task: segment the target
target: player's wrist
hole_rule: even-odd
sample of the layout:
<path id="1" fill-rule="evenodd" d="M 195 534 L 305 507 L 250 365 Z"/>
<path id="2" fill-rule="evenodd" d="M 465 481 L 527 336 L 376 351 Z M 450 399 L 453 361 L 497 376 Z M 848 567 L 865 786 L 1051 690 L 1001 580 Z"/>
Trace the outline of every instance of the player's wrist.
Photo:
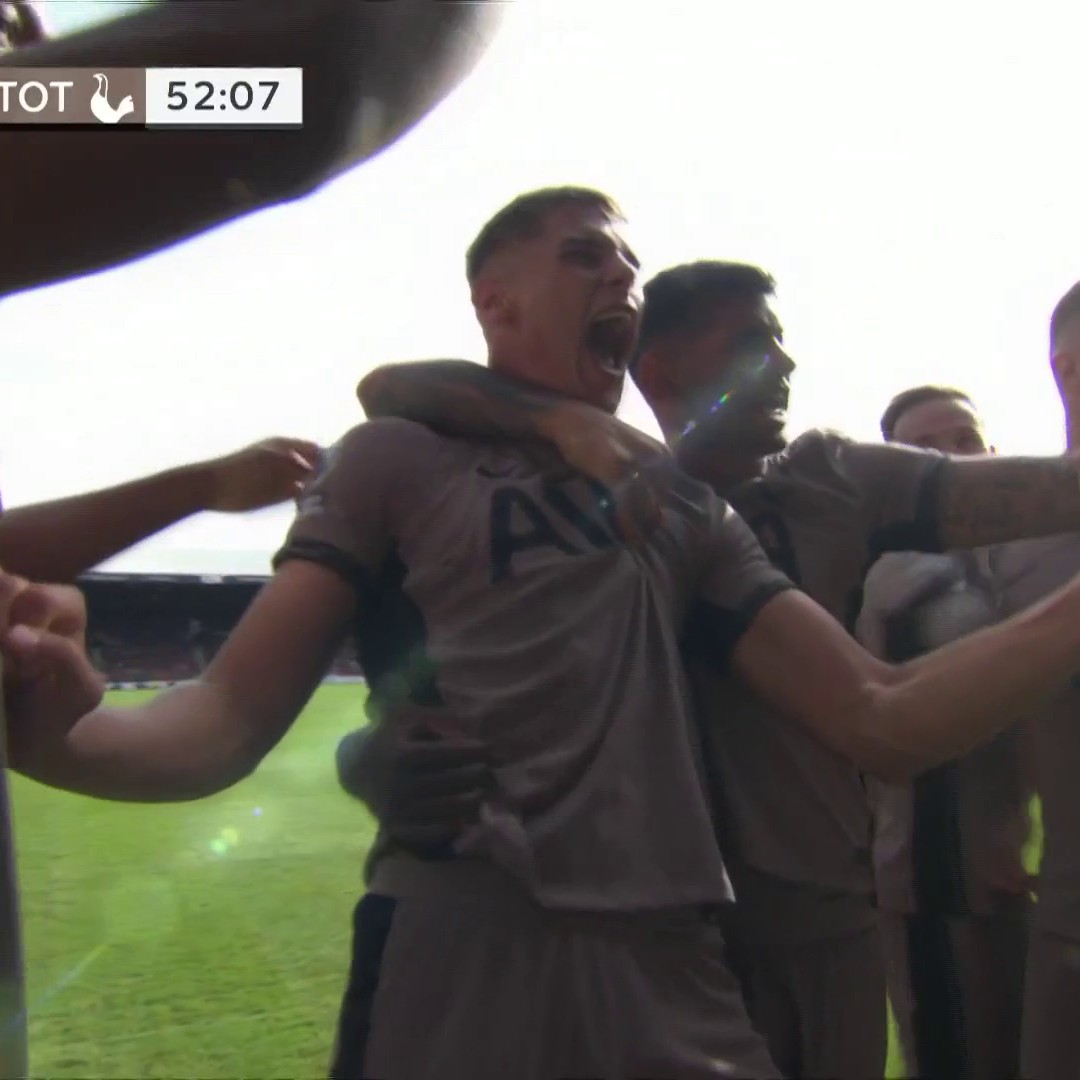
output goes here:
<path id="1" fill-rule="evenodd" d="M 190 464 L 175 470 L 176 481 L 186 489 L 188 501 L 199 511 L 216 511 L 221 503 L 225 486 L 225 479 L 222 473 L 222 463 L 224 459 L 211 459 L 204 461 Z"/>

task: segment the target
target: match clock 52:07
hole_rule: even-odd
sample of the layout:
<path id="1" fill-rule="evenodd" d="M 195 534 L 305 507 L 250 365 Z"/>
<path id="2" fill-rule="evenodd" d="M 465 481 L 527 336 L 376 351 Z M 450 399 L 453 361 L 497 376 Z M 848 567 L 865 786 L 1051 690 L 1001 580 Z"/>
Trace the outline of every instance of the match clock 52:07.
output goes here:
<path id="1" fill-rule="evenodd" d="M 202 68 L 198 69 L 153 69 L 147 72 L 148 80 L 161 85 L 147 87 L 147 126 L 168 125 L 197 126 L 297 126 L 302 124 L 302 69 L 218 69 Z"/>

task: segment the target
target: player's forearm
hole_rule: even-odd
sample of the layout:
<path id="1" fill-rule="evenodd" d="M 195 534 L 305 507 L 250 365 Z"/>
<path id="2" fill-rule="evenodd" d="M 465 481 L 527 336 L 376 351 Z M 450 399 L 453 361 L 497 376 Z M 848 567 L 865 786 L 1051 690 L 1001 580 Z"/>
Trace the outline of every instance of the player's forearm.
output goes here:
<path id="1" fill-rule="evenodd" d="M 392 416 L 420 423 L 442 434 L 460 437 L 549 440 L 552 434 L 552 425 L 566 405 L 565 399 L 492 371 L 486 367 L 469 361 L 441 360 L 385 365 L 372 372 L 361 381 L 356 392 L 369 418 Z"/>
<path id="2" fill-rule="evenodd" d="M 888 780 L 906 780 L 934 766 L 962 756 L 1035 709 L 1062 686 L 1080 666 L 1080 583 L 1073 582 L 1036 606 L 1003 623 L 984 629 L 892 669 L 892 675 L 869 689 L 858 711 L 859 748 L 855 754 L 861 767 Z"/>
<path id="3" fill-rule="evenodd" d="M 1028 538 L 1080 531 L 1080 471 L 1077 457 L 1066 455 L 1052 458 L 1037 458 L 994 456 L 950 459 L 943 470 L 940 499 L 940 540 L 942 549 L 972 548 Z"/>
<path id="4" fill-rule="evenodd" d="M 346 0 L 202 0 L 155 4 L 99 27 L 14 52 L 0 60 L 0 67 L 303 67 L 305 72 L 303 129 L 284 131 L 162 131 L 103 138 L 93 131 L 0 131 L 0 202 L 5 254 L 0 259 L 0 295 L 116 265 L 202 231 L 251 210 L 310 192 L 332 170 L 345 151 L 355 119 L 365 66 L 359 53 L 371 41 L 366 11 L 377 6 Z"/>
<path id="5" fill-rule="evenodd" d="M 190 801 L 222 791 L 250 774 L 269 748 L 250 735 L 253 729 L 236 722 L 229 704 L 213 684 L 199 680 L 170 689 L 143 705 L 125 708 L 103 706 L 79 720 L 61 743 L 34 743 L 32 733 L 10 747 L 10 762 L 17 771 L 49 786 L 100 799 L 148 803 Z"/>
<path id="6" fill-rule="evenodd" d="M 13 509 L 0 514 L 0 565 L 6 570 L 41 582 L 70 582 L 84 572 L 210 505 L 215 489 L 215 476 L 211 463 L 183 467 L 96 492 Z"/>

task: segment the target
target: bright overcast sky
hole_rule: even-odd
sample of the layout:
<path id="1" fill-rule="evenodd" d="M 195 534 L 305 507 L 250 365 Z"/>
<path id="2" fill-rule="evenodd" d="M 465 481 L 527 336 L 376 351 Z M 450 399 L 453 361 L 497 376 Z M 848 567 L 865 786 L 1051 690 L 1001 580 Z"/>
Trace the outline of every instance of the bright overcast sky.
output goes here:
<path id="1" fill-rule="evenodd" d="M 796 361 L 792 431 L 822 424 L 872 439 L 881 406 L 898 388 L 928 380 L 956 383 L 973 393 L 1006 451 L 1049 453 L 1061 447 L 1061 414 L 1046 365 L 1046 323 L 1055 299 L 1080 275 L 1080 198 L 1075 79 L 1080 10 L 1069 4 L 913 0 L 897 8 L 854 0 L 634 3 L 623 0 L 514 0 L 501 36 L 473 78 L 414 133 L 376 160 L 303 202 L 265 212 L 129 268 L 13 299 L 2 305 L 5 392 L 0 400 L 0 477 L 8 506 L 86 490 L 283 432 L 330 442 L 361 418 L 352 390 L 362 373 L 385 360 L 483 356 L 462 273 L 463 250 L 487 216 L 520 191 L 566 181 L 602 187 L 624 204 L 647 276 L 676 262 L 711 256 L 758 262 L 780 281 L 779 308 Z M 291 516 L 284 509 L 246 519 L 203 516 L 115 562 L 111 569 L 262 573 Z M 52 28 L 69 30 L 124 5 L 54 0 L 44 5 Z M 635 423 L 652 421 L 632 388 L 623 411 Z"/>

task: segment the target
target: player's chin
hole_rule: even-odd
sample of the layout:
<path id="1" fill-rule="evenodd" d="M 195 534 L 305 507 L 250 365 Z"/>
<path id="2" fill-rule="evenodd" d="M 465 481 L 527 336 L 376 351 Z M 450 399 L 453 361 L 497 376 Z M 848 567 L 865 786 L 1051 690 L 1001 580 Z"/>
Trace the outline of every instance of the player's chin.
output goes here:
<path id="1" fill-rule="evenodd" d="M 763 456 L 768 456 L 778 453 L 786 448 L 788 444 L 785 430 L 782 426 L 780 429 L 771 431 L 767 433 L 763 433 L 760 439 L 755 445 L 755 450 Z"/>
<path id="2" fill-rule="evenodd" d="M 617 375 L 604 372 L 591 372 L 587 377 L 582 379 L 576 396 L 582 401 L 610 414 L 615 413 L 621 401 L 625 387 L 625 375 Z"/>
<path id="3" fill-rule="evenodd" d="M 718 413 L 698 425 L 688 436 L 688 440 L 703 449 L 710 448 L 720 452 L 734 452 L 741 456 L 766 457 L 779 452 L 786 447 L 786 416 L 781 413 L 756 408 L 748 410 L 732 408 Z"/>
<path id="4" fill-rule="evenodd" d="M 596 403 L 597 407 L 610 414 L 615 414 L 621 402 L 625 385 L 624 381 L 620 380 L 618 384 L 612 387 L 606 392 L 602 394 Z"/>
<path id="5" fill-rule="evenodd" d="M 756 451 L 764 455 L 778 452 L 787 445 L 786 433 L 787 417 L 785 411 L 754 407 L 741 416 L 745 442 Z"/>

